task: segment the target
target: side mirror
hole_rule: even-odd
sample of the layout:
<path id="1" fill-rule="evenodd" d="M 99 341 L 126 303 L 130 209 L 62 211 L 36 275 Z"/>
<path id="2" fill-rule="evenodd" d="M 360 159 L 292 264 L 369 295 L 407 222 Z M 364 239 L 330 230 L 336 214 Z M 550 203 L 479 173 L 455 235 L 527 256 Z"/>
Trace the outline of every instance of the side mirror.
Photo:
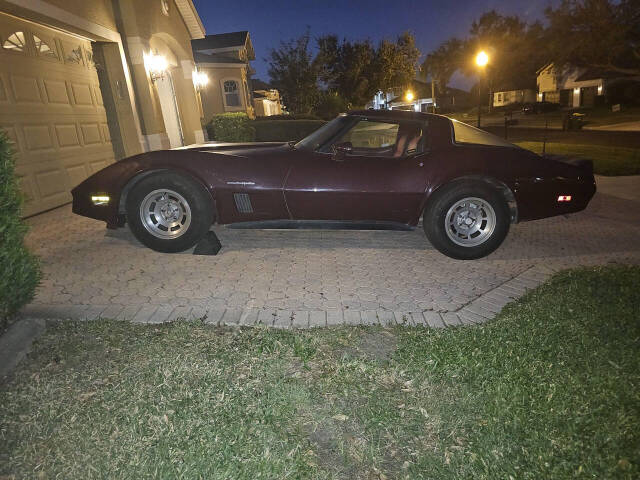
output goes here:
<path id="1" fill-rule="evenodd" d="M 346 156 L 352 152 L 353 147 L 351 142 L 343 142 L 332 145 L 333 160 L 338 161 L 344 161 Z"/>

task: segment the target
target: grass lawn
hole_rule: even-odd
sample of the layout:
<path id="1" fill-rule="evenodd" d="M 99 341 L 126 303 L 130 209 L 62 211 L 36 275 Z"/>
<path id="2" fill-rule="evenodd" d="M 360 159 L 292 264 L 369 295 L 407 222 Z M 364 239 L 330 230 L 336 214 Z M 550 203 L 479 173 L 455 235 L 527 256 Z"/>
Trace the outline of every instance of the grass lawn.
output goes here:
<path id="1" fill-rule="evenodd" d="M 603 126 L 629 122 L 640 121 L 640 107 L 632 106 L 623 106 L 622 110 L 618 112 L 612 112 L 610 107 L 585 108 L 576 110 L 586 114 L 585 118 L 588 126 Z M 562 128 L 563 123 L 563 119 L 566 114 L 566 110 L 557 110 L 555 111 L 537 114 L 523 115 L 516 113 L 514 117 L 518 119 L 518 126 L 523 127 L 546 127 L 556 129 Z M 483 126 L 490 125 L 502 125 L 504 121 L 504 111 L 494 111 L 490 113 L 483 111 L 481 118 Z M 471 109 L 467 112 L 463 112 L 448 114 L 445 115 L 449 117 L 476 126 L 477 109 Z"/>
<path id="2" fill-rule="evenodd" d="M 180 322 L 158 326 L 107 321 L 54 323 L 38 341 L 31 356 L 0 389 L 0 478 L 137 478 L 278 479 L 282 478 L 409 479 L 567 479 L 572 478 L 631 479 L 640 477 L 640 267 L 613 266 L 564 272 L 511 306 L 487 325 L 437 331 L 421 328 L 344 328 L 297 331 L 211 328 L 201 322 Z"/>
<path id="3" fill-rule="evenodd" d="M 588 158 L 594 161 L 594 173 L 607 176 L 630 175 L 636 175 L 640 174 L 640 149 L 610 146 L 569 144 L 559 143 L 546 143 L 546 153 L 551 154 L 568 155 Z M 542 153 L 543 142 L 517 142 L 515 143 L 523 148 L 531 150 L 538 154 Z"/>

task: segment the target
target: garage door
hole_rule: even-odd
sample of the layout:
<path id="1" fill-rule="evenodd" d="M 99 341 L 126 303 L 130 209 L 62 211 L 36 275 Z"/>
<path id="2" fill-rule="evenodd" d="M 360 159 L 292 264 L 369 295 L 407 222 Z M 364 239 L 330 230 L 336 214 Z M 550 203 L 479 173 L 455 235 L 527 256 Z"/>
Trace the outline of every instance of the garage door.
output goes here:
<path id="1" fill-rule="evenodd" d="M 70 190 L 88 176 L 114 160 L 105 111 L 91 51 L 91 43 L 87 40 L 0 13 L 0 126 L 13 142 L 17 156 L 16 169 L 21 187 L 26 197 L 24 215 L 31 215 L 71 201 Z"/>

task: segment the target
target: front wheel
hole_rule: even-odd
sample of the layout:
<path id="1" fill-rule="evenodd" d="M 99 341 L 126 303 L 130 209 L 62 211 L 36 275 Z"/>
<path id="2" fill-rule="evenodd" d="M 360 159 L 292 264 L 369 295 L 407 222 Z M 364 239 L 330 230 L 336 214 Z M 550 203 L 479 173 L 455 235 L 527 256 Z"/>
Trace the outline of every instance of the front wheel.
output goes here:
<path id="1" fill-rule="evenodd" d="M 138 240 L 146 246 L 159 252 L 172 253 L 183 251 L 192 247 L 205 236 L 213 222 L 213 211 L 211 199 L 203 187 L 192 180 L 176 174 L 162 173 L 145 178 L 135 185 L 128 196 L 126 206 L 127 218 L 130 228 Z"/>
<path id="2" fill-rule="evenodd" d="M 508 233 L 510 222 L 509 208 L 501 193 L 490 186 L 475 182 L 457 182 L 437 191 L 429 202 L 423 218 L 423 227 L 427 237 L 434 247 L 447 256 L 457 259 L 476 259 L 488 255 L 499 247 Z"/>

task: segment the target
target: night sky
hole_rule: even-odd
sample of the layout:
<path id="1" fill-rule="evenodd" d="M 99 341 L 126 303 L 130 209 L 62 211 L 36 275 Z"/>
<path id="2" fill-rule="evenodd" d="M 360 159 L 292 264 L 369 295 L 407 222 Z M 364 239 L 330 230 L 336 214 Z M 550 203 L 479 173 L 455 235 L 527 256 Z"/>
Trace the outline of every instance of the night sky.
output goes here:
<path id="1" fill-rule="evenodd" d="M 375 42 L 384 37 L 393 38 L 404 30 L 409 30 L 415 35 L 418 47 L 424 55 L 452 36 L 465 36 L 473 20 L 478 18 L 483 12 L 494 9 L 504 14 L 517 14 L 530 21 L 543 18 L 543 9 L 551 3 L 556 5 L 558 0 L 450 0 L 446 1 L 388 0 L 325 0 L 321 1 L 251 0 L 226 1 L 214 0 L 193 0 L 208 34 L 245 30 L 250 32 L 257 59 L 251 63 L 257 72 L 254 77 L 268 81 L 266 58 L 271 48 L 277 47 L 281 41 L 299 37 L 309 26 L 312 37 L 332 33 L 351 39 L 369 38 Z M 453 86 L 467 89 L 472 81 L 456 75 L 451 82 Z"/>

